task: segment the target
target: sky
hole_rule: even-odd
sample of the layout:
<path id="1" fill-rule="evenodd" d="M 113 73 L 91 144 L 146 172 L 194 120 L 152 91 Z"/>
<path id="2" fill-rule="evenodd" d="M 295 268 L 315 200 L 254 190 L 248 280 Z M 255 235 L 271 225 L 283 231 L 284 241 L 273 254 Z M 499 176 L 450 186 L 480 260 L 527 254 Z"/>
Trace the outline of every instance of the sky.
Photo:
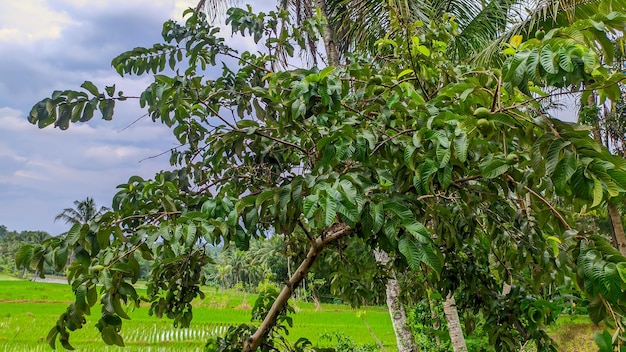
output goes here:
<path id="1" fill-rule="evenodd" d="M 21 0 L 17 1 L 0 1 L 0 224 L 13 231 L 42 230 L 57 235 L 68 230 L 69 226 L 60 221 L 55 223 L 53 218 L 65 208 L 73 207 L 73 201 L 93 197 L 98 206 L 110 206 L 118 184 L 125 183 L 132 174 L 150 178 L 158 171 L 169 169 L 169 153 L 152 159 L 177 144 L 167 128 L 146 118 L 128 127 L 134 121 L 144 114 L 135 101 L 118 102 L 113 122 L 102 121 L 96 112 L 93 120 L 84 124 L 73 124 L 65 131 L 51 127 L 40 129 L 26 121 L 33 104 L 49 96 L 55 90 L 78 89 L 84 80 L 90 80 L 100 88 L 113 83 L 128 96 L 138 95 L 150 81 L 151 77 L 121 79 L 110 64 L 112 58 L 123 52 L 139 46 L 149 46 L 160 41 L 162 23 L 171 18 L 180 19 L 184 9 L 195 6 L 197 0 Z M 252 49 L 253 42 L 230 39 L 231 45 L 240 48 Z M 260 6 L 272 8 L 276 1 L 255 1 L 255 10 Z"/>
<path id="2" fill-rule="evenodd" d="M 139 95 L 151 80 L 150 75 L 139 78 L 120 78 L 110 64 L 112 57 L 138 46 L 146 47 L 159 42 L 162 25 L 168 19 L 179 19 L 186 8 L 195 6 L 198 0 L 109 0 L 99 1 L 77 0 L 0 0 L 0 224 L 13 231 L 42 230 L 57 235 L 68 230 L 69 225 L 53 220 L 64 208 L 73 207 L 73 201 L 92 197 L 99 206 L 110 207 L 117 185 L 124 183 L 134 174 L 150 179 L 157 171 L 169 169 L 169 153 L 155 157 L 177 145 L 170 130 L 146 117 L 130 125 L 145 113 L 134 100 L 116 104 L 116 113 L 112 122 L 101 121 L 97 113 L 92 120 L 84 124 L 73 124 L 65 131 L 50 127 L 41 130 L 27 122 L 27 115 L 35 103 L 51 95 L 54 90 L 78 89 L 88 79 L 101 88 L 113 83 L 128 96 Z M 250 50 L 256 48 L 252 40 L 232 39 L 225 25 L 223 32 L 228 44 L 240 50 Z M 276 0 L 255 0 L 253 10 L 268 10 L 275 7 Z M 570 121 L 572 113 L 567 111 L 562 118 Z"/>

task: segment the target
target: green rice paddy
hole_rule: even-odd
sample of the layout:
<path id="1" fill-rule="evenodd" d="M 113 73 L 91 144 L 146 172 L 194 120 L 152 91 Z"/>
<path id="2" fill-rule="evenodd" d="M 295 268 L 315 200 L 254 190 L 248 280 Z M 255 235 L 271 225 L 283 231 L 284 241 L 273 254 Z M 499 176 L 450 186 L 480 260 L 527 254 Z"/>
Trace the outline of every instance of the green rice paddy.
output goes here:
<path id="1" fill-rule="evenodd" d="M 236 325 L 250 322 L 250 306 L 257 296 L 228 291 L 224 293 L 206 288 L 206 298 L 195 302 L 194 317 L 191 328 L 185 329 L 174 329 L 170 321 L 149 316 L 147 305 L 129 313 L 132 319 L 124 322 L 122 333 L 127 347 L 123 348 L 104 345 L 95 326 L 98 309 L 93 310 L 94 315 L 87 317 L 88 322 L 84 328 L 72 333 L 70 341 L 78 351 L 201 351 L 207 339 L 211 336 L 223 333 L 229 325 Z M 32 282 L 27 280 L 10 280 L 0 277 L 0 352 L 39 351 L 51 351 L 44 337 L 73 298 L 69 286 L 65 284 L 55 283 Z M 289 338 L 294 341 L 303 336 L 310 338 L 313 343 L 322 346 L 330 342 L 320 339 L 321 334 L 339 332 L 359 343 L 376 343 L 373 334 L 383 343 L 387 351 L 395 351 L 395 338 L 387 310 L 383 307 L 364 307 L 359 310 L 354 310 L 344 305 L 322 305 L 322 311 L 316 311 L 314 304 L 299 302 L 291 302 L 297 311 L 293 316 L 294 325 L 290 332 Z"/>

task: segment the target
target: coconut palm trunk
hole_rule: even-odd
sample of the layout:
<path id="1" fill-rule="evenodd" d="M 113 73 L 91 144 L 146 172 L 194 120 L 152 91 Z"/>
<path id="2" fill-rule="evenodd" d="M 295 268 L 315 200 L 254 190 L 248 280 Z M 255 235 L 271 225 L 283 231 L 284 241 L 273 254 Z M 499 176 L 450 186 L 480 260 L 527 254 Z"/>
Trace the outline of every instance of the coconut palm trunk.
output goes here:
<path id="1" fill-rule="evenodd" d="M 613 242 L 615 247 L 619 250 L 622 255 L 626 256 L 626 236 L 623 225 L 620 211 L 618 205 L 613 201 L 609 200 L 607 203 L 607 209 Z M 608 148 L 609 146 L 602 142 L 603 140 L 600 128 L 600 117 L 599 117 L 592 123 L 592 134 L 595 140 L 604 145 Z M 587 104 L 590 106 L 596 106 L 596 96 L 593 92 L 587 99 Z"/>
<path id="2" fill-rule="evenodd" d="M 400 290 L 400 286 L 396 277 L 395 272 L 391 271 L 391 276 L 388 280 L 386 286 L 386 300 L 394 331 L 396 337 L 397 347 L 399 352 L 410 352 L 417 351 L 417 347 L 411 330 L 407 323 L 406 312 L 404 306 L 399 300 Z M 389 257 L 384 251 L 378 250 L 374 250 L 374 256 L 377 262 L 385 266 L 389 261 Z"/>
<path id="3" fill-rule="evenodd" d="M 467 348 L 460 320 L 456 306 L 456 302 L 452 293 L 449 293 L 447 297 L 443 304 L 444 313 L 445 315 L 450 337 L 454 352 L 467 352 Z"/>
<path id="4" fill-rule="evenodd" d="M 617 205 L 609 200 L 607 208 L 612 231 L 613 239 L 615 245 L 622 255 L 626 256 L 626 236 L 622 222 L 621 214 Z"/>

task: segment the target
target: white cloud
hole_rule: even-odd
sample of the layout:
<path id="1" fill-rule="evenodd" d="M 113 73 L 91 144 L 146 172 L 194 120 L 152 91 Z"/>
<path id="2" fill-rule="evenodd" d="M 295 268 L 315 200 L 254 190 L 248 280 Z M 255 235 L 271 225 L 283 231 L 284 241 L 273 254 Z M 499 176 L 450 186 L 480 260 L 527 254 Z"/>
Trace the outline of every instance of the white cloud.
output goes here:
<path id="1" fill-rule="evenodd" d="M 63 29 L 74 22 L 69 17 L 66 13 L 56 11 L 48 6 L 47 1 L 41 0 L 30 0 L 28 1 L 4 1 L 0 2 L 0 42 L 30 42 L 43 39 L 59 38 Z"/>
<path id="2" fill-rule="evenodd" d="M 22 113 L 18 110 L 7 107 L 2 107 L 0 110 L 0 124 L 3 130 L 16 132 L 17 131 L 24 131 L 28 129 L 32 129 L 32 125 L 25 119 L 20 119 L 19 117 Z"/>
<path id="3" fill-rule="evenodd" d="M 23 178 L 37 180 L 42 180 L 46 179 L 40 174 L 30 172 L 22 170 L 19 170 L 15 172 L 14 175 L 16 178 Z"/>
<path id="4" fill-rule="evenodd" d="M 154 155 L 158 153 L 157 151 L 151 149 L 134 147 L 135 146 L 122 146 L 100 145 L 87 148 L 84 152 L 84 156 L 94 162 L 105 163 L 119 163 L 123 161 L 134 160 L 135 162 L 150 155 Z"/>

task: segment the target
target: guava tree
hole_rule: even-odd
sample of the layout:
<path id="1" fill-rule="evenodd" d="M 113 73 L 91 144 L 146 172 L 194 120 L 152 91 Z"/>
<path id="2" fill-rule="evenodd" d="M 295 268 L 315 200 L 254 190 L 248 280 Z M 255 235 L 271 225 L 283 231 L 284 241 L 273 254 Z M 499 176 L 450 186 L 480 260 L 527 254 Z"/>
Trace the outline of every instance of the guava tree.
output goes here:
<path id="1" fill-rule="evenodd" d="M 111 211 L 92 224 L 74 226 L 66 235 L 42 249 L 41 258 L 59 267 L 72 250 L 76 259 L 67 270 L 76 297 L 51 330 L 47 340 L 53 347 L 57 339 L 69 349 L 69 332 L 82 327 L 95 304 L 103 306 L 97 326 L 105 343 L 123 345 L 121 329 L 126 304 L 139 305 L 139 297 L 133 286 L 139 275 L 138 257 L 153 261 L 147 292 L 150 314 L 172 318 L 175 326 L 188 327 L 193 317 L 191 300 L 202 296 L 203 268 L 210 260 L 205 245 L 229 243 L 246 250 L 251 238 L 277 232 L 307 254 L 281 292 L 263 297 L 254 314 L 262 323 L 232 328 L 227 336 L 211 343 L 213 350 L 227 351 L 281 348 L 305 348 L 306 342 L 290 346 L 279 334 L 289 321 L 286 303 L 324 250 L 355 237 L 389 255 L 396 270 L 409 269 L 423 274 L 423 284 L 445 296 L 459 290 L 474 290 L 466 298 L 473 308 L 487 316 L 493 345 L 500 350 L 516 350 L 525 341 L 534 340 L 540 350 L 556 350 L 543 328 L 557 316 L 560 307 L 549 300 L 540 283 L 574 274 L 590 294 L 603 294 L 587 284 L 605 277 L 572 270 L 576 254 L 603 243 L 601 238 L 576 231 L 573 214 L 561 211 L 559 204 L 569 204 L 578 212 L 626 191 L 626 161 L 612 155 L 589 136 L 587 128 L 547 118 L 541 111 L 532 81 L 544 79 L 563 85 L 578 85 L 593 79 L 596 90 L 609 94 L 618 77 L 601 68 L 599 58 L 585 43 L 571 42 L 572 31 L 600 37 L 607 34 L 584 26 L 556 30 L 544 39 L 524 43 L 516 36 L 505 53 L 511 57 L 503 73 L 449 61 L 447 44 L 457 32 L 457 24 L 445 15 L 440 25 L 403 24 L 401 39 L 380 38 L 375 55 L 359 52 L 348 55 L 344 67 L 274 69 L 277 49 L 290 54 L 324 33 L 324 20 L 317 15 L 297 27 L 288 25 L 289 13 L 279 10 L 257 15 L 250 9 L 229 9 L 228 22 L 236 33 L 247 33 L 266 47 L 264 51 L 238 53 L 227 45 L 201 13 L 188 10 L 186 23 L 165 22 L 162 43 L 122 53 L 111 62 L 119 74 L 151 75 L 155 78 L 138 99 L 152 119 L 168 126 L 182 145 L 171 152 L 172 171 L 162 171 L 149 180 L 134 176 L 118 188 Z M 92 119 L 97 109 L 105 120 L 112 119 L 116 103 L 130 99 L 110 85 L 103 90 L 86 81 L 82 91 L 58 91 L 34 106 L 28 119 L 41 128 L 52 125 L 62 128 Z M 626 22 L 621 14 L 598 15 L 593 20 L 613 28 Z M 206 77 L 206 66 L 235 57 L 237 65 L 222 64 L 219 78 Z M 504 282 L 514 287 L 506 295 L 499 292 Z"/>

